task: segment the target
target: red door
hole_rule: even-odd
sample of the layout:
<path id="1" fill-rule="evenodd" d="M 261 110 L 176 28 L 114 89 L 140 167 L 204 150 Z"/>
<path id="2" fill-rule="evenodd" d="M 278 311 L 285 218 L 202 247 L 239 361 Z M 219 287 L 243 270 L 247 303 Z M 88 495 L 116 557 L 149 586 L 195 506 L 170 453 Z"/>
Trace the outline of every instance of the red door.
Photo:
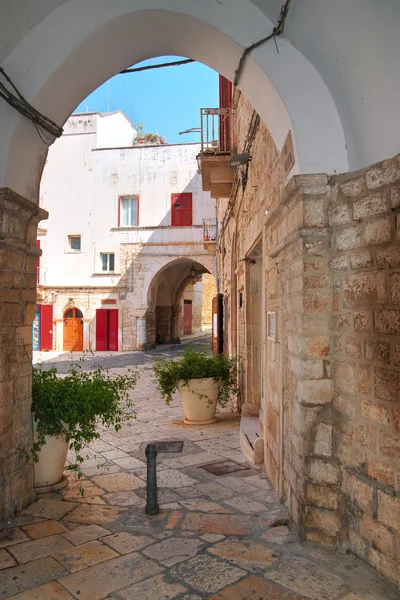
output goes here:
<path id="1" fill-rule="evenodd" d="M 184 335 L 187 335 L 192 333 L 192 301 L 190 300 L 184 300 Z"/>
<path id="2" fill-rule="evenodd" d="M 53 305 L 40 305 L 40 346 L 41 350 L 48 351 L 53 350 Z"/>
<path id="3" fill-rule="evenodd" d="M 66 351 L 74 351 L 79 352 L 83 351 L 83 314 L 78 308 L 69 308 L 64 314 L 63 337 L 63 349 Z"/>
<path id="4" fill-rule="evenodd" d="M 96 351 L 118 351 L 118 309 L 96 309 Z"/>

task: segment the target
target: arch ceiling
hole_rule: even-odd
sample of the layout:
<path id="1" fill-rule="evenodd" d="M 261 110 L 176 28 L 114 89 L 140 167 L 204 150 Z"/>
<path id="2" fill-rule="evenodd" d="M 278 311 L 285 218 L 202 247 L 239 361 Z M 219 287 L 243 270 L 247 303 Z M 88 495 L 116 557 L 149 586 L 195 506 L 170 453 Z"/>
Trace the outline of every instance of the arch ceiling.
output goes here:
<path id="1" fill-rule="evenodd" d="M 304 173 L 354 170 L 395 154 L 399 151 L 400 123 L 398 116 L 398 99 L 400 95 L 400 80 L 397 76 L 400 53 L 398 34 L 400 22 L 400 3 L 396 0 L 293 0 L 286 26 L 284 38 L 278 39 L 279 55 L 272 41 L 255 50 L 246 63 L 240 83 L 243 92 L 259 113 L 280 150 L 289 127 L 294 131 L 300 171 Z M 84 97 L 100 84 L 123 68 L 147 58 L 169 54 L 187 56 L 204 63 L 231 79 L 244 48 L 269 34 L 277 20 L 282 0 L 114 0 L 110 2 L 95 0 L 2 0 L 2 18 L 0 24 L 0 62 L 24 95 L 37 109 L 61 124 Z M 29 197 L 36 197 L 46 149 L 38 138 L 33 126 L 0 99 L 0 127 L 3 142 L 0 149 L 0 182 Z"/>

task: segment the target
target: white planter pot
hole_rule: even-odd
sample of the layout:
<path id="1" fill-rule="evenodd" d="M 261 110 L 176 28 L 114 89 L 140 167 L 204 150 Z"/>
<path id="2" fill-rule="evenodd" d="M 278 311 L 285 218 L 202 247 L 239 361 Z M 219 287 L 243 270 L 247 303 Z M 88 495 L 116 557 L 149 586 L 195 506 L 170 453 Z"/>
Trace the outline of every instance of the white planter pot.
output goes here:
<path id="1" fill-rule="evenodd" d="M 59 437 L 47 436 L 45 444 L 38 453 L 38 462 L 34 463 L 34 484 L 35 488 L 46 488 L 59 489 L 65 486 L 67 480 L 63 476 L 68 448 L 68 444 L 63 437 Z M 36 440 L 36 428 L 34 423 L 35 442 Z M 51 491 L 42 489 L 42 491 Z"/>
<path id="2" fill-rule="evenodd" d="M 215 382 L 213 378 L 206 378 L 204 379 L 195 379 L 189 380 L 188 385 L 183 385 L 183 381 L 178 383 L 178 389 L 186 417 L 184 421 L 186 424 L 197 425 L 203 425 L 213 423 L 217 421 L 215 417 L 216 408 L 219 389 L 219 384 Z M 204 395 L 207 397 L 202 397 Z"/>

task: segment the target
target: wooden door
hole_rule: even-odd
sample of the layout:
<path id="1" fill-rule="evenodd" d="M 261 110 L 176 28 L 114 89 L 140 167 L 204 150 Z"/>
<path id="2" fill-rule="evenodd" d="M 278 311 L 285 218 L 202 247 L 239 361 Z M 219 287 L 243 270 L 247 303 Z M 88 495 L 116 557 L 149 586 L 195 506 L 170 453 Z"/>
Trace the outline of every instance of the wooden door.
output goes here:
<path id="1" fill-rule="evenodd" d="M 83 351 L 83 314 L 79 309 L 71 308 L 66 311 L 64 315 L 63 338 L 63 347 L 64 351 Z"/>
<path id="2" fill-rule="evenodd" d="M 192 333 L 192 301 L 190 300 L 184 300 L 184 335 L 187 335 Z"/>
<path id="3" fill-rule="evenodd" d="M 96 351 L 118 351 L 118 309 L 96 309 Z"/>
<path id="4" fill-rule="evenodd" d="M 53 305 L 40 305 L 40 349 L 44 351 L 51 351 L 53 348 Z"/>

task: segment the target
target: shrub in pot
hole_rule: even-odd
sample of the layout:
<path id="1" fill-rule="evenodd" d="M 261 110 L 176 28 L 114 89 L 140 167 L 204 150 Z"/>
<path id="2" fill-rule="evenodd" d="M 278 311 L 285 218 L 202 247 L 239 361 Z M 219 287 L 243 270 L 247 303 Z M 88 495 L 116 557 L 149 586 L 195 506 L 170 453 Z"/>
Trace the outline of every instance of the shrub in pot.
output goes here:
<path id="1" fill-rule="evenodd" d="M 99 423 L 119 431 L 123 423 L 133 418 L 132 403 L 129 397 L 129 390 L 135 386 L 138 377 L 137 371 L 129 370 L 127 374 L 111 374 L 101 366 L 96 366 L 89 370 L 84 369 L 85 357 L 76 364 L 71 364 L 67 375 L 58 376 L 56 368 L 44 370 L 42 366 L 33 369 L 32 388 L 32 410 L 35 434 L 35 440 L 30 452 L 35 462 L 35 487 L 55 486 L 62 479 L 68 447 L 75 451 L 76 462 L 70 467 L 76 469 L 84 460 L 85 446 L 101 436 L 96 429 Z"/>
<path id="2" fill-rule="evenodd" d="M 158 390 L 168 405 L 171 401 L 172 396 L 175 392 L 179 391 L 185 414 L 185 423 L 198 425 L 216 422 L 215 415 L 217 405 L 224 408 L 232 395 L 238 395 L 236 358 L 228 358 L 221 354 L 215 357 L 203 351 L 198 351 L 192 348 L 188 348 L 176 359 L 166 360 L 162 359 L 157 360 L 153 368 L 155 373 Z"/>

